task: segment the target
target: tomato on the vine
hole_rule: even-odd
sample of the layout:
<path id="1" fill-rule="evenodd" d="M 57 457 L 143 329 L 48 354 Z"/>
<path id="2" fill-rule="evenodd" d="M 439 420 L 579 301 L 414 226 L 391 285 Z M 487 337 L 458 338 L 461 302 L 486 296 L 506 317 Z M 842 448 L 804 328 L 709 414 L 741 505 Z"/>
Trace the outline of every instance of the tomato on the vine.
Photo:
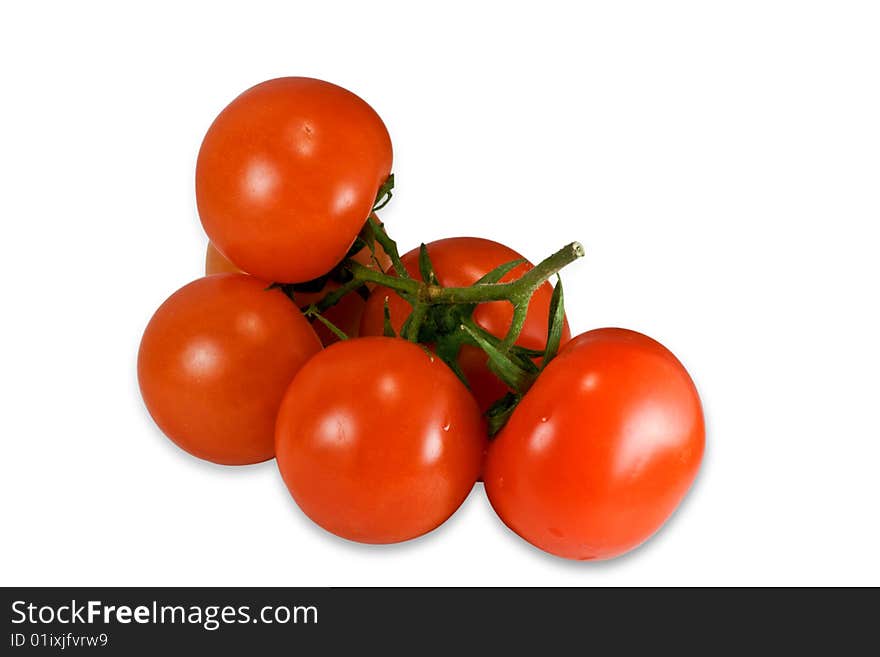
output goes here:
<path id="1" fill-rule="evenodd" d="M 456 511 L 481 476 L 492 507 L 507 526 L 538 548 L 567 559 L 609 559 L 635 548 L 656 532 L 676 509 L 696 477 L 704 452 L 705 428 L 700 399 L 690 376 L 674 355 L 656 341 L 627 329 L 598 329 L 571 339 L 560 289 L 549 280 L 585 252 L 580 242 L 570 242 L 534 266 L 504 244 L 472 236 L 437 240 L 397 258 L 396 245 L 374 214 L 391 198 L 393 147 L 384 121 L 362 98 L 334 84 L 302 76 L 267 80 L 245 91 L 222 110 L 205 133 L 196 164 L 195 188 L 199 217 L 210 240 L 205 260 L 206 276 L 179 289 L 160 306 L 145 329 L 138 355 L 138 380 L 146 407 L 161 430 L 183 450 L 219 464 L 249 464 L 275 457 L 286 487 L 307 518 L 346 540 L 390 544 L 414 538 L 435 529 Z M 379 244 L 395 255 L 395 269 Z"/>
<path id="2" fill-rule="evenodd" d="M 201 278 L 179 289 L 159 307 L 146 327 L 140 346 L 137 368 L 141 392 L 148 411 L 162 431 L 183 449 L 201 458 L 221 464 L 237 465 L 254 463 L 270 459 L 274 454 L 274 424 L 283 394 L 295 374 L 309 358 L 322 349 L 317 336 L 296 306 L 280 290 L 268 290 L 266 282 L 245 274 L 226 273 Z"/>
<path id="3" fill-rule="evenodd" d="M 196 172 L 196 192 L 199 214 L 206 233 L 226 257 L 249 273 L 274 282 L 302 282 L 318 278 L 343 259 L 373 207 L 378 190 L 391 173 L 392 157 L 391 141 L 383 121 L 369 105 L 353 93 L 327 82 L 303 77 L 286 77 L 263 82 L 242 93 L 219 114 L 206 134 L 199 153 Z"/>
<path id="4" fill-rule="evenodd" d="M 368 543 L 393 543 L 417 537 L 439 526 L 460 506 L 475 483 L 480 470 L 485 434 L 477 405 L 463 384 L 443 362 L 416 344 L 397 338 L 370 337 L 343 341 L 332 345 L 309 361 L 292 381 L 281 404 L 276 429 L 276 452 L 278 467 L 291 494 L 305 514 L 324 529 L 348 539 Z"/>
<path id="5" fill-rule="evenodd" d="M 689 375 L 673 354 L 656 341 L 630 330 L 609 328 L 590 331 L 572 339 L 538 378 L 490 446 L 483 476 L 488 499 L 502 520 L 525 540 L 550 553 L 572 559 L 608 559 L 635 548 L 657 531 L 679 504 L 695 478 L 704 452 L 704 422 L 699 395 Z"/>
<path id="6" fill-rule="evenodd" d="M 426 245 L 439 283 L 447 287 L 468 287 L 500 265 L 523 258 L 520 254 L 506 246 L 487 239 L 472 237 L 459 237 L 437 240 Z M 486 353 L 476 346 L 464 345 L 459 353 L 458 362 L 480 407 L 484 411 L 507 392 L 506 386 L 488 369 Z M 361 335 L 382 335 L 384 328 L 384 306 L 387 298 L 392 326 L 398 333 L 411 311 L 411 305 L 387 287 L 378 286 L 369 297 L 363 313 L 360 330 Z M 545 346 L 548 333 L 548 316 L 553 289 L 549 282 L 545 282 L 535 292 L 531 299 L 525 323 L 516 345 L 541 351 Z M 474 313 L 475 322 L 498 338 L 503 338 L 511 325 L 513 310 L 511 304 L 502 301 L 479 304 Z M 401 260 L 412 278 L 420 278 L 419 250 L 415 249 L 402 256 Z M 516 267 L 500 280 L 505 282 L 517 279 L 534 266 L 527 262 Z M 566 321 L 563 330 L 562 345 L 570 339 L 570 332 Z M 387 273 L 395 274 L 390 268 Z"/>

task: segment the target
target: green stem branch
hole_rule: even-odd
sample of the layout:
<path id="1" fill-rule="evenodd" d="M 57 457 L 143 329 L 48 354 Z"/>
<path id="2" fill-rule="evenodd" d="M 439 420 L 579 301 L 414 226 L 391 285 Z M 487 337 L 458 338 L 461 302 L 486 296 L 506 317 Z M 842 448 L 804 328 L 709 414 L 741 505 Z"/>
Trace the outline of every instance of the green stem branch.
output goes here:
<path id="1" fill-rule="evenodd" d="M 390 275 L 365 266 L 355 261 L 349 261 L 349 267 L 355 279 L 362 284 L 368 282 L 387 287 L 405 295 L 418 296 L 419 291 L 422 286 L 419 281 L 409 278 L 402 278 Z"/>
<path id="2" fill-rule="evenodd" d="M 353 278 L 352 280 L 330 292 L 323 297 L 317 302 L 313 306 L 316 312 L 323 312 L 335 305 L 345 296 L 349 293 L 354 291 L 363 286 L 363 282 Z"/>
<path id="3" fill-rule="evenodd" d="M 564 267 L 584 255 L 584 248 L 579 242 L 573 242 L 550 256 L 519 278 L 513 281 L 505 283 L 483 284 L 460 288 L 429 286 L 426 293 L 427 300 L 436 303 L 450 304 L 473 303 L 506 300 L 516 304 L 525 297 L 530 297 L 532 292 Z"/>
<path id="4" fill-rule="evenodd" d="M 506 351 L 516 342 L 522 330 L 528 313 L 530 296 L 514 305 L 514 311 L 510 327 L 502 343 L 502 349 Z"/>
<path id="5" fill-rule="evenodd" d="M 478 284 L 468 287 L 444 287 L 436 285 L 426 285 L 409 277 L 401 262 L 400 268 L 405 272 L 405 276 L 394 276 L 373 270 L 353 261 L 348 263 L 354 278 L 363 282 L 371 282 L 416 297 L 433 304 L 467 304 L 506 300 L 516 304 L 528 298 L 540 285 L 567 265 L 585 254 L 581 243 L 573 242 L 542 261 L 535 267 L 516 280 L 506 283 Z M 396 253 L 396 246 L 392 240 L 388 239 L 389 247 L 380 239 L 377 232 L 377 239 L 386 251 L 390 248 Z M 389 253 L 393 264 L 395 256 Z"/>
<path id="6" fill-rule="evenodd" d="M 372 214 L 368 219 L 369 224 L 373 230 L 375 239 L 381 246 L 390 259 L 393 267 L 399 278 L 409 278 L 409 275 L 401 260 L 396 242 L 388 235 L 380 221 Z"/>
<path id="7" fill-rule="evenodd" d="M 343 341 L 349 339 L 348 335 L 340 329 L 332 322 L 319 313 L 316 306 L 312 305 L 304 312 L 304 316 L 313 318 L 322 324 L 338 338 Z"/>

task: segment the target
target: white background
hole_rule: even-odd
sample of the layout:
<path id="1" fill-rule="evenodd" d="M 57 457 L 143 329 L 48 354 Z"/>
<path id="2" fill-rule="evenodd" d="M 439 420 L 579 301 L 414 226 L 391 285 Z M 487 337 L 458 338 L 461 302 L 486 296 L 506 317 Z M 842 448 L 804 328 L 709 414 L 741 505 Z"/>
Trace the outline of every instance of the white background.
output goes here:
<path id="1" fill-rule="evenodd" d="M 875 2 L 724 2 L 486 3 L 282 3 L 68 3 L 5 3 L 0 11 L 0 210 L 2 257 L 0 582 L 6 585 L 427 585 L 880 584 L 880 483 L 878 268 L 880 200 L 880 10 Z M 383 218 L 403 248 L 448 235 L 479 235 L 503 241 L 536 261 L 571 239 L 582 240 L 589 254 L 564 273 L 570 319 L 575 332 L 606 325 L 631 327 L 665 342 L 689 368 L 704 398 L 708 427 L 707 453 L 698 481 L 680 510 L 656 537 L 628 556 L 606 563 L 572 563 L 542 554 L 510 533 L 495 517 L 479 486 L 449 523 L 424 538 L 394 547 L 366 547 L 342 541 L 313 526 L 291 501 L 272 462 L 236 470 L 200 462 L 178 450 L 152 425 L 136 391 L 135 356 L 142 329 L 160 301 L 202 272 L 205 239 L 195 212 L 193 177 L 199 141 L 216 113 L 239 92 L 263 79 L 304 74 L 334 81 L 362 95 L 384 118 L 393 137 L 398 190 Z"/>

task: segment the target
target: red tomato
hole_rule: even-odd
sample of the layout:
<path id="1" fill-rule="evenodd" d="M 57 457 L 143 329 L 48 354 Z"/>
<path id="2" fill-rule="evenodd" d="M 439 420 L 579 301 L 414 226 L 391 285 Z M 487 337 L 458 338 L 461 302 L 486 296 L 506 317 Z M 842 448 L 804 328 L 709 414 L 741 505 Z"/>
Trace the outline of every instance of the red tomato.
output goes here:
<path id="1" fill-rule="evenodd" d="M 607 328 L 587 332 L 573 339 L 545 369 L 512 415 L 508 423 L 490 444 L 484 475 L 485 486 L 490 502 L 506 525 L 530 543 L 552 554 L 573 559 L 605 559 L 618 556 L 638 546 L 656 532 L 679 504 L 695 478 L 704 450 L 704 423 L 699 396 L 691 379 L 676 357 L 657 342 L 641 334 L 622 329 Z"/>
<path id="2" fill-rule="evenodd" d="M 183 449 L 201 458 L 221 464 L 237 465 L 254 463 L 270 459 L 274 454 L 274 423 L 283 394 L 294 375 L 312 355 L 322 350 L 318 338 L 296 306 L 279 290 L 266 290 L 268 283 L 244 274 L 218 274 L 196 280 L 177 291 L 162 304 L 150 321 L 142 339 L 138 356 L 138 378 L 143 399 L 150 413 L 162 431 Z"/>
<path id="3" fill-rule="evenodd" d="M 346 539 L 368 543 L 392 543 L 410 539 L 430 531 L 446 520 L 463 502 L 478 477 L 485 440 L 480 413 L 471 395 L 446 365 L 416 345 L 398 338 L 371 337 L 345 341 L 332 345 L 308 362 L 293 380 L 284 397 L 276 426 L 276 459 L 288 489 L 304 513 L 323 528 Z"/>
<path id="4" fill-rule="evenodd" d="M 336 304 L 324 312 L 323 316 L 350 337 L 358 336 L 361 315 L 366 301 L 359 295 L 353 293 L 345 296 Z M 227 259 L 209 242 L 206 255 L 206 274 L 229 272 L 241 272 L 240 268 Z M 296 306 L 303 307 L 316 302 L 332 290 L 338 288 L 339 284 L 328 280 L 324 288 L 318 292 L 298 292 L 295 296 Z M 319 321 L 313 321 L 312 327 L 324 346 L 328 345 L 340 339 L 327 327 Z"/>
<path id="5" fill-rule="evenodd" d="M 462 287 L 471 285 L 483 276 L 500 265 L 522 258 L 520 254 L 506 246 L 490 240 L 472 237 L 459 237 L 439 240 L 426 245 L 440 284 L 449 287 Z M 507 392 L 507 387 L 487 368 L 487 357 L 480 348 L 465 345 L 460 352 L 458 361 L 483 412 Z M 384 326 L 384 302 L 387 297 L 393 328 L 398 332 L 411 311 L 411 306 L 387 287 L 377 287 L 369 298 L 361 320 L 361 335 L 382 335 Z M 549 308 L 553 290 L 549 282 L 541 286 L 532 297 L 525 324 L 516 344 L 530 349 L 543 349 L 547 341 Z M 475 322 L 497 337 L 503 338 L 511 324 L 513 311 L 510 303 L 499 301 L 479 305 L 474 314 Z M 420 279 L 418 260 L 419 250 L 415 249 L 401 257 L 410 276 Z M 534 267 L 525 262 L 507 274 L 501 282 L 514 280 Z M 570 332 L 566 321 L 562 338 L 563 346 L 570 338 Z"/>
<path id="6" fill-rule="evenodd" d="M 245 273 L 243 270 L 229 260 L 221 253 L 217 249 L 211 242 L 208 242 L 205 259 L 205 274 L 208 276 L 220 273 Z"/>
<path id="7" fill-rule="evenodd" d="M 322 276 L 345 256 L 373 206 L 379 188 L 391 173 L 392 149 L 387 129 L 375 111 L 357 96 L 338 86 L 311 78 L 287 77 L 264 82 L 244 92 L 222 111 L 208 130 L 199 153 L 196 174 L 196 194 L 201 221 L 209 237 L 230 260 L 252 274 L 275 282 L 302 282 Z"/>
<path id="8" fill-rule="evenodd" d="M 324 312 L 322 315 L 350 337 L 355 337 L 359 334 L 360 320 L 366 302 L 360 295 L 353 293 L 345 296 L 336 304 Z M 242 272 L 242 270 L 220 253 L 210 241 L 206 250 L 205 269 L 207 275 L 218 273 Z M 361 250 L 351 258 L 365 266 L 382 270 L 390 264 L 390 260 L 377 243 L 374 254 L 367 247 Z M 296 294 L 296 303 L 300 308 L 317 302 L 334 289 L 338 288 L 339 284 L 333 281 L 327 281 L 324 288 L 318 292 L 300 292 Z M 320 321 L 313 321 L 312 326 L 323 344 L 328 345 L 340 339 Z"/>

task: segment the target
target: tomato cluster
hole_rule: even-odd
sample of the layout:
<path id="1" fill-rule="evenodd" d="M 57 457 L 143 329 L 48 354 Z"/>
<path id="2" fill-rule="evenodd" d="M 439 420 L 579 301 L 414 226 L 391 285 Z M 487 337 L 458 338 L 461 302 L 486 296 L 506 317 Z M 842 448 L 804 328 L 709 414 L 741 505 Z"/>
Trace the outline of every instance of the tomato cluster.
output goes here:
<path id="1" fill-rule="evenodd" d="M 138 378 L 144 402 L 160 429 L 186 452 L 216 463 L 241 466 L 274 458 L 288 489 L 303 512 L 320 526 L 344 538 L 371 544 L 409 540 L 435 528 L 455 512 L 482 475 L 488 499 L 504 523 L 536 547 L 569 559 L 606 559 L 633 549 L 656 531 L 676 508 L 696 476 L 705 446 L 700 398 L 686 370 L 668 350 L 645 335 L 622 329 L 597 329 L 572 338 L 564 313 L 561 283 L 548 280 L 584 252 L 575 242 L 534 266 L 506 245 L 472 236 L 443 239 L 402 254 L 375 213 L 390 200 L 393 188 L 391 139 L 379 115 L 359 97 L 336 85 L 308 78 L 281 78 L 256 85 L 232 101 L 212 123 L 202 143 L 195 174 L 199 216 L 210 241 L 205 261 L 206 276 L 179 289 L 160 306 L 145 329 L 138 356 Z"/>

